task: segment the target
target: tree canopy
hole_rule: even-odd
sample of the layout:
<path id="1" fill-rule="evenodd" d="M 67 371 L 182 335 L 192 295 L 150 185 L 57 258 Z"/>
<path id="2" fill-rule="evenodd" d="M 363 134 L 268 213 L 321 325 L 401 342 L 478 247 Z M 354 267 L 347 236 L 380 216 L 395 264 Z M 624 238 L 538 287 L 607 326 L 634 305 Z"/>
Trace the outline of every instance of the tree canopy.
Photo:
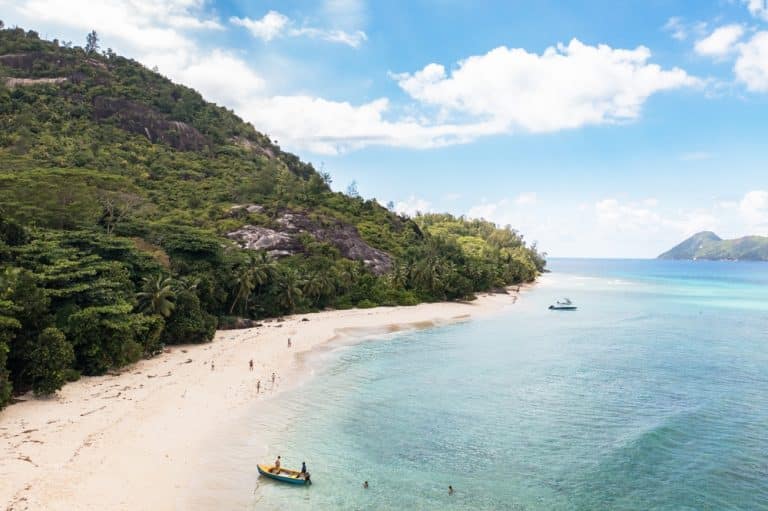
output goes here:
<path id="1" fill-rule="evenodd" d="M 287 152 L 228 109 L 206 102 L 198 93 L 109 50 L 99 53 L 97 33 L 89 34 L 84 48 L 41 40 L 35 32 L 13 28 L 0 30 L 0 348 L 0 407 L 16 392 L 50 393 L 80 374 L 98 374 L 159 352 L 167 344 L 210 341 L 218 325 L 232 323 L 235 317 L 260 318 L 321 309 L 415 304 L 420 302 L 471 298 L 475 292 L 534 279 L 544 268 L 544 258 L 512 228 L 448 215 L 422 215 L 409 219 L 359 195 L 354 182 L 345 194 L 331 190 L 331 175 Z M 330 239 L 305 233 L 293 237 L 291 251 L 248 251 L 226 235 L 246 225 L 281 232 L 285 215 L 298 215 L 322 229 L 341 228 L 344 236 L 359 236 L 362 243 L 392 258 L 388 272 L 376 271 L 361 258 L 349 259 Z"/>

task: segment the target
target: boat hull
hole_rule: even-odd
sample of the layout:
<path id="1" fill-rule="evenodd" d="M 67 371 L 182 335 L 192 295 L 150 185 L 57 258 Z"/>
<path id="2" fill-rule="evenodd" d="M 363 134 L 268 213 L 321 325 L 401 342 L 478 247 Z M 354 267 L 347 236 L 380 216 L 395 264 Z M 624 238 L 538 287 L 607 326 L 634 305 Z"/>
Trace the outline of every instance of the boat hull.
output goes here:
<path id="1" fill-rule="evenodd" d="M 265 477 L 288 484 L 299 485 L 304 485 L 311 484 L 311 482 L 307 481 L 298 471 L 286 469 L 281 469 L 279 473 L 273 473 L 274 468 L 273 466 L 257 465 L 259 474 Z"/>
<path id="2" fill-rule="evenodd" d="M 577 306 L 558 306 L 550 305 L 549 308 L 551 310 L 561 310 L 570 311 L 577 310 Z"/>

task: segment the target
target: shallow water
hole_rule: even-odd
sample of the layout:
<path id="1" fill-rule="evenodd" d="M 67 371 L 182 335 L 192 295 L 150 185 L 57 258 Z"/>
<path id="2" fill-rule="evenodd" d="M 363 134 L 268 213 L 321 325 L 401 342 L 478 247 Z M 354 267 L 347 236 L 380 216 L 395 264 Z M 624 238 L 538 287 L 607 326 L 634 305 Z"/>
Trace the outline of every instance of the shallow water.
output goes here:
<path id="1" fill-rule="evenodd" d="M 318 375 L 268 403 L 235 430 L 242 447 L 230 466 L 253 466 L 255 453 L 270 459 L 280 453 L 286 466 L 298 466 L 306 459 L 315 484 L 310 488 L 284 486 L 246 474 L 221 500 L 248 509 L 467 509 L 636 510 L 768 509 L 768 279 L 768 264 L 646 261 L 553 260 L 550 274 L 513 306 L 497 316 L 319 352 L 303 363 Z M 581 308 L 574 312 L 551 312 L 545 307 L 560 296 L 570 296 Z M 457 490 L 453 496 L 446 494 L 449 483 Z M 368 491 L 361 488 L 363 480 L 371 482 Z"/>

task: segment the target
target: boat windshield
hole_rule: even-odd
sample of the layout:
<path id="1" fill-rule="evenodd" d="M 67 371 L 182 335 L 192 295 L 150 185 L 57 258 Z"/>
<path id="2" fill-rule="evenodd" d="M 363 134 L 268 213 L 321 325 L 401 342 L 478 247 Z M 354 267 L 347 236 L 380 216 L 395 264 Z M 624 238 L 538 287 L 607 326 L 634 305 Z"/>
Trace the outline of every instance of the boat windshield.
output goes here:
<path id="1" fill-rule="evenodd" d="M 557 300 L 557 304 L 564 305 L 571 305 L 572 303 L 570 299 L 568 298 L 564 298 Z"/>

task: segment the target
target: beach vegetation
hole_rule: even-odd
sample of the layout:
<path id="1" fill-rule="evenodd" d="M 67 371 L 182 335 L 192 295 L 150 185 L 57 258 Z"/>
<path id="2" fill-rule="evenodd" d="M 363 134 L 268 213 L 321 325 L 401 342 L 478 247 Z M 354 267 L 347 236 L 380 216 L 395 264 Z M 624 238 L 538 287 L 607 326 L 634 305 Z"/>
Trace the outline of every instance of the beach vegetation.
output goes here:
<path id="1" fill-rule="evenodd" d="M 275 141 L 225 108 L 206 101 L 195 90 L 179 85 L 135 61 L 98 48 L 98 34 L 90 33 L 85 48 L 56 44 L 19 28 L 0 29 L 0 337 L 0 407 L 16 392 L 51 393 L 73 377 L 104 373 L 160 352 L 165 345 L 211 341 L 220 318 L 234 316 L 254 320 L 299 312 L 465 299 L 482 290 L 533 280 L 544 268 L 544 257 L 515 230 L 485 221 L 433 214 L 406 217 L 361 196 L 355 181 L 343 193 L 332 189 L 331 175 L 283 150 Z M 253 239 L 250 245 L 233 234 L 243 229 Z"/>

